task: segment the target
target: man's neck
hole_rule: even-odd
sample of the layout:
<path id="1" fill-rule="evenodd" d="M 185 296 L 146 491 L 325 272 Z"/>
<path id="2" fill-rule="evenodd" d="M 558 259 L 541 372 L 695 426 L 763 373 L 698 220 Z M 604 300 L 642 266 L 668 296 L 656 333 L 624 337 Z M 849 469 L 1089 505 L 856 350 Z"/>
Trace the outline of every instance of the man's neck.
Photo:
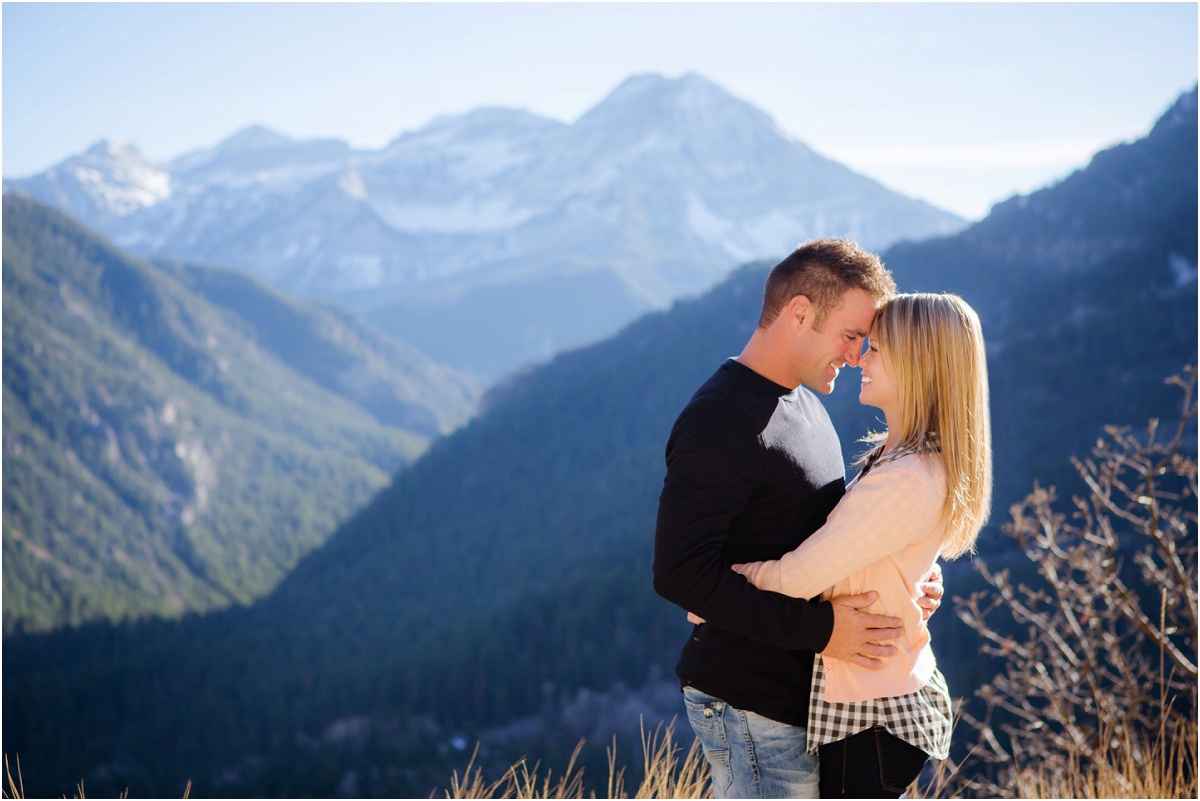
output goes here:
<path id="1" fill-rule="evenodd" d="M 736 359 L 739 363 L 765 378 L 781 386 L 794 389 L 799 385 L 799 381 L 783 360 L 778 357 L 778 349 L 769 342 L 767 333 L 761 329 L 757 329 Z"/>

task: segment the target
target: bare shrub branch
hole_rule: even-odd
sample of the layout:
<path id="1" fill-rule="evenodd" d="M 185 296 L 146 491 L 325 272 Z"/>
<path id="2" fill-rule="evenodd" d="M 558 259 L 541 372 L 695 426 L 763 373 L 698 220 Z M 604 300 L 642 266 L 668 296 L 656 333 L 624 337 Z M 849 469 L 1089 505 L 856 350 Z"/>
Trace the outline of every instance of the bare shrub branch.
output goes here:
<path id="1" fill-rule="evenodd" d="M 1057 510 L 1055 489 L 1038 487 L 1012 509 L 1003 531 L 1016 541 L 1032 567 L 1019 582 L 1006 570 L 993 572 L 979 559 L 976 565 L 990 588 L 956 600 L 958 616 L 983 638 L 982 652 L 1003 660 L 999 674 L 975 693 L 982 703 L 982 715 L 960 712 L 977 736 L 970 756 L 957 771 L 962 789 L 1000 797 L 1011 796 L 1036 778 L 1058 775 L 1103 775 L 1113 792 L 1136 792 L 1132 778 L 1111 769 L 1114 748 L 1139 765 L 1156 755 L 1148 749 L 1195 751 L 1197 691 L 1197 464 L 1184 448 L 1196 414 L 1196 370 L 1190 366 L 1166 382 L 1183 390 L 1182 414 L 1169 427 L 1153 418 L 1142 433 L 1110 425 L 1087 458 L 1071 460 L 1089 493 L 1071 499 L 1069 514 Z M 1195 770 L 1183 792 L 1195 797 Z"/>

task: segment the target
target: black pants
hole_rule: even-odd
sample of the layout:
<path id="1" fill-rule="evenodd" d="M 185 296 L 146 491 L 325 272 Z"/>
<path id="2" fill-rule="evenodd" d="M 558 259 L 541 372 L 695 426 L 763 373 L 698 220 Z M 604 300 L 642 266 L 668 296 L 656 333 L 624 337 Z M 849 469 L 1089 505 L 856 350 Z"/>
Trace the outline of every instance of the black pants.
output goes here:
<path id="1" fill-rule="evenodd" d="M 926 752 L 892 735 L 879 725 L 838 741 L 819 747 L 820 798 L 898 798 L 919 775 L 928 758 Z"/>

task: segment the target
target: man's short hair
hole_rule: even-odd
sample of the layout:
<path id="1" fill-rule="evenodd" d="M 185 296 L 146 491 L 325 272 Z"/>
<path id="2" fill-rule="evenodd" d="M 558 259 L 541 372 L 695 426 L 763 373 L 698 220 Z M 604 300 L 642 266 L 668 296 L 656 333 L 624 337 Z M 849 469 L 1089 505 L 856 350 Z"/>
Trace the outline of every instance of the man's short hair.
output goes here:
<path id="1" fill-rule="evenodd" d="M 896 286 L 891 274 L 877 255 L 866 250 L 850 239 L 822 238 L 804 242 L 772 269 L 766 283 L 759 327 L 766 328 L 775 320 L 786 305 L 797 295 L 807 296 L 815 312 L 815 325 L 819 328 L 826 314 L 838 307 L 847 291 L 858 289 L 866 291 L 878 307 L 896 293 Z"/>

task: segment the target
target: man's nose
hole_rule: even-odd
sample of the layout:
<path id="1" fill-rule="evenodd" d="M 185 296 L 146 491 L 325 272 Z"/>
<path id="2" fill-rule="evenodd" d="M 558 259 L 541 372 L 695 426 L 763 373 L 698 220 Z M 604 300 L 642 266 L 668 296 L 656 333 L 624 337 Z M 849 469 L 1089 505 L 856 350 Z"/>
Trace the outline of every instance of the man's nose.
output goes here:
<path id="1" fill-rule="evenodd" d="M 861 344 L 857 346 L 851 346 L 844 355 L 845 360 L 847 364 L 853 367 L 858 367 L 861 357 L 862 359 Z"/>

